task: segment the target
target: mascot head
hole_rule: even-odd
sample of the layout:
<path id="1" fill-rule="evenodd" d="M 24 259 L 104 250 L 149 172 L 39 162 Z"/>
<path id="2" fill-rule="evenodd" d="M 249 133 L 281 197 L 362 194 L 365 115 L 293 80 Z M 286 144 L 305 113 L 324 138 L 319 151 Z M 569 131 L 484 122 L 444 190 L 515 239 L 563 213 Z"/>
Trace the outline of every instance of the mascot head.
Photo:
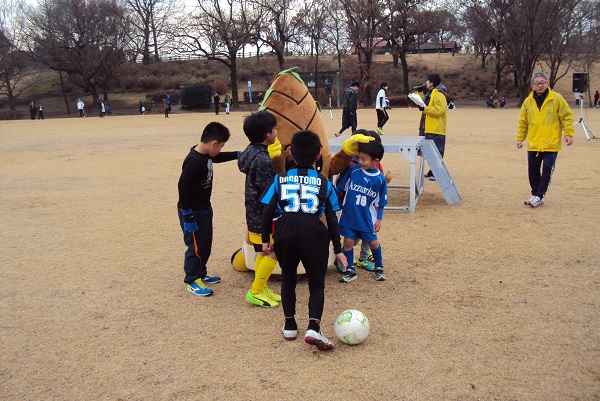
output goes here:
<path id="1" fill-rule="evenodd" d="M 278 138 L 284 150 L 281 156 L 274 159 L 276 173 L 284 172 L 286 159 L 289 155 L 289 145 L 293 134 L 298 131 L 305 130 L 311 130 L 320 137 L 322 149 L 322 163 L 320 172 L 328 177 L 331 158 L 331 154 L 325 130 L 320 114 L 320 107 L 309 92 L 307 86 L 293 68 L 279 73 L 270 88 L 265 94 L 262 105 L 259 110 L 266 110 L 274 115 L 277 119 Z"/>

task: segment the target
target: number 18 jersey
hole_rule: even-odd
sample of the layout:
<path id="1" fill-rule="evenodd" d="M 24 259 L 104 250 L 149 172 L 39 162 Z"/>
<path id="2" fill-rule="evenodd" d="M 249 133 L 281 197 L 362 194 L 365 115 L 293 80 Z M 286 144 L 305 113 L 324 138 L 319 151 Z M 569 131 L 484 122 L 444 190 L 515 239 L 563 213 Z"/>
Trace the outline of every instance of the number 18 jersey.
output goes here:
<path id="1" fill-rule="evenodd" d="M 388 204 L 387 195 L 387 184 L 384 176 L 378 168 L 367 170 L 363 170 L 359 164 L 352 166 L 348 172 L 340 181 L 337 188 L 339 192 L 345 192 L 345 194 L 339 219 L 340 226 L 363 232 L 374 232 L 374 224 L 376 220 L 382 218 L 384 206 Z"/>

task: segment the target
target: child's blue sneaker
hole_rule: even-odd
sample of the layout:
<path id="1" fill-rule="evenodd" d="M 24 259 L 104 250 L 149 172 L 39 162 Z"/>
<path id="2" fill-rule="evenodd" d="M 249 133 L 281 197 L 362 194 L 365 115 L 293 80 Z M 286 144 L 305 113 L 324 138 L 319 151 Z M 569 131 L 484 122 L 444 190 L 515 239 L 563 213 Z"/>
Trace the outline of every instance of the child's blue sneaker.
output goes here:
<path id="1" fill-rule="evenodd" d="M 212 284 L 217 283 L 221 281 L 221 277 L 217 276 L 212 276 L 207 274 L 202 280 L 205 284 L 206 283 Z"/>
<path id="2" fill-rule="evenodd" d="M 194 282 L 190 284 L 187 284 L 187 289 L 188 291 L 200 296 L 209 296 L 213 294 L 213 290 L 212 290 L 205 285 L 200 279 L 199 279 Z"/>

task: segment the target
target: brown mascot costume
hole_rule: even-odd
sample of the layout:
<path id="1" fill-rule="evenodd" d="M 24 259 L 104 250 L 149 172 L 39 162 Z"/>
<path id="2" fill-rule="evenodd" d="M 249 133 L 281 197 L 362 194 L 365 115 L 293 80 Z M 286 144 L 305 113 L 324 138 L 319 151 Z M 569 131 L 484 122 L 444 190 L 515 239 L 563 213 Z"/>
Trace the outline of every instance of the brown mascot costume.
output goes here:
<path id="1" fill-rule="evenodd" d="M 273 159 L 277 173 L 283 172 L 285 168 L 285 162 L 289 154 L 288 146 L 294 133 L 301 130 L 311 130 L 320 136 L 322 148 L 322 158 L 320 166 L 320 172 L 331 179 L 335 175 L 340 173 L 351 160 L 353 156 L 357 155 L 358 143 L 367 142 L 373 139 L 362 135 L 355 135 L 344 141 L 342 150 L 332 157 L 324 126 L 320 116 L 320 107 L 309 92 L 307 87 L 298 74 L 294 72 L 294 68 L 279 73 L 270 88 L 265 94 L 262 105 L 259 110 L 266 110 L 274 115 L 277 119 L 277 127 L 278 137 L 283 150 L 281 155 Z M 254 270 L 257 255 L 246 231 L 244 243 L 242 248 L 233 253 L 231 262 L 235 270 L 240 271 Z M 272 274 L 282 274 L 278 263 Z M 331 250 L 330 255 L 330 263 L 334 262 L 335 256 Z M 304 274 L 304 268 L 299 265 L 298 274 Z"/>

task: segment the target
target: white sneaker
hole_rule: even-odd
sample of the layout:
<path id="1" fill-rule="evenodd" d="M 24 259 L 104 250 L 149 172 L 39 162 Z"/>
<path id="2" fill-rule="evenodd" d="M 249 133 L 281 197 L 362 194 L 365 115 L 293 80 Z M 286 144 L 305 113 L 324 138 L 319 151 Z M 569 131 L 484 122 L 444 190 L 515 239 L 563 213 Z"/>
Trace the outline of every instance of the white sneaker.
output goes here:
<path id="1" fill-rule="evenodd" d="M 525 201 L 524 202 L 525 205 L 531 205 L 531 203 L 534 199 L 535 197 L 536 199 L 536 196 L 532 196 L 531 198 Z"/>
<path id="2" fill-rule="evenodd" d="M 320 350 L 330 350 L 334 348 L 334 344 L 325 337 L 321 332 L 317 332 L 313 330 L 307 330 L 305 336 L 305 342 L 309 344 L 314 345 Z"/>
<path id="3" fill-rule="evenodd" d="M 291 341 L 296 340 L 297 336 L 297 330 L 286 330 L 284 325 L 281 330 L 282 330 L 283 336 L 285 340 Z"/>
<path id="4" fill-rule="evenodd" d="M 541 198 L 537 196 L 533 196 L 529 203 L 529 207 L 530 206 L 533 208 L 543 205 L 544 201 L 543 198 Z"/>

